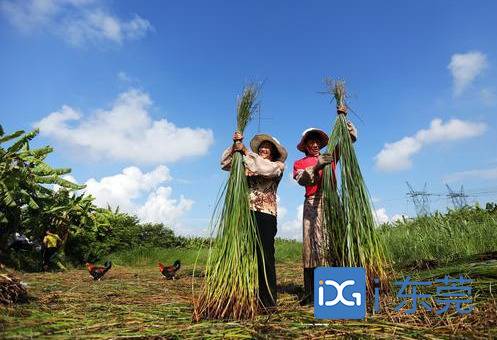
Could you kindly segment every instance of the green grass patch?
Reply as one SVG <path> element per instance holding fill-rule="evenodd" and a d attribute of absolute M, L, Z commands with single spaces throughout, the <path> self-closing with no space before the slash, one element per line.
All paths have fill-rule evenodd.
<path fill-rule="evenodd" d="M 302 243 L 295 240 L 290 240 L 277 238 L 275 241 L 275 256 L 276 262 L 283 262 L 302 263 Z"/>
<path fill-rule="evenodd" d="M 433 260 L 441 264 L 447 264 L 455 260 L 479 254 L 497 251 L 497 214 L 475 207 L 469 207 L 459 210 L 452 210 L 445 214 L 435 213 L 434 215 L 399 221 L 393 224 L 385 224 L 378 230 L 387 248 L 387 252 L 397 267 L 408 266 L 423 260 Z"/>
<path fill-rule="evenodd" d="M 109 259 L 115 264 L 123 266 L 137 266 L 144 267 L 157 266 L 157 262 L 161 262 L 164 264 L 172 264 L 175 260 L 179 259 L 183 266 L 188 265 L 193 265 L 198 257 L 198 264 L 203 265 L 205 264 L 207 259 L 208 249 L 206 248 L 195 249 L 175 248 L 144 247 L 142 248 L 137 248 L 125 251 L 121 251 L 110 255 Z"/>
<path fill-rule="evenodd" d="M 172 264 L 175 260 L 180 259 L 183 265 L 193 265 L 198 257 L 197 263 L 202 266 L 206 264 L 208 252 L 208 248 L 200 248 L 196 249 L 184 248 L 170 248 L 148 247 L 142 247 L 129 250 L 116 252 L 103 259 L 104 260 L 110 259 L 115 265 L 128 266 L 156 266 L 158 261 L 167 264 Z M 302 243 L 294 240 L 275 239 L 275 256 L 277 262 L 287 262 L 300 263 L 302 254 Z"/>

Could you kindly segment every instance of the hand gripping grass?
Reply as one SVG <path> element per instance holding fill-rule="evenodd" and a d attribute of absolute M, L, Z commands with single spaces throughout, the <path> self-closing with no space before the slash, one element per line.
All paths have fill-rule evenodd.
<path fill-rule="evenodd" d="M 218 217 L 213 218 L 212 225 L 216 227 L 218 233 L 211 245 L 206 266 L 205 282 L 198 298 L 194 298 L 194 305 L 193 320 L 198 321 L 202 319 L 253 319 L 257 314 L 259 304 L 258 291 L 258 275 L 263 273 L 258 273 L 257 246 L 262 251 L 261 243 L 258 237 L 255 221 L 249 207 L 249 189 L 244 167 L 242 153 L 234 152 L 231 165 L 230 175 L 216 206 L 216 210 L 223 204 Z M 259 90 L 257 86 L 249 85 L 244 90 L 238 101 L 237 116 L 237 128 L 242 134 L 257 107 L 256 99 Z"/>
<path fill-rule="evenodd" d="M 367 188 L 365 184 L 348 129 L 346 117 L 347 110 L 345 85 L 343 81 L 337 81 L 327 80 L 328 89 L 337 105 L 337 115 L 327 148 L 328 152 L 333 153 L 338 160 L 338 181 L 333 175 L 331 166 L 326 166 L 323 171 L 323 202 L 324 218 L 327 234 L 327 241 L 326 250 L 330 265 L 346 267 L 365 267 L 367 279 L 366 283 L 368 295 L 372 294 L 374 278 L 378 278 L 384 290 L 388 285 L 386 275 L 387 261 L 383 245 L 380 241 L 376 232 L 372 206 Z"/>

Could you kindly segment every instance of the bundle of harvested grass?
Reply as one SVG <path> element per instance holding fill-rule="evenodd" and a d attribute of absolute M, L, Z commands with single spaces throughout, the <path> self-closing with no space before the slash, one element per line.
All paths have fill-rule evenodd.
<path fill-rule="evenodd" d="M 337 116 L 334 127 L 330 135 L 328 147 L 328 152 L 334 152 L 339 157 L 340 181 L 339 185 L 334 177 L 330 166 L 326 166 L 323 173 L 323 204 L 325 224 L 327 232 L 327 249 L 333 265 L 353 267 L 365 267 L 367 275 L 367 289 L 369 294 L 373 294 L 373 286 L 374 278 L 379 278 L 383 288 L 387 288 L 386 273 L 387 260 L 385 256 L 384 247 L 381 243 L 376 233 L 371 201 L 363 178 L 347 126 L 346 114 L 348 109 L 346 102 L 346 91 L 344 81 L 327 80 L 328 89 L 337 103 Z"/>
<path fill-rule="evenodd" d="M 4 274 L 0 274 L 0 303 L 5 305 L 17 303 L 27 302 L 28 298 L 28 294 L 25 285 L 21 283 L 18 279 L 10 275 Z"/>
<path fill-rule="evenodd" d="M 254 219 L 249 207 L 249 189 L 241 153 L 235 152 L 232 159 L 229 177 L 217 206 L 224 202 L 219 217 L 213 224 L 217 229 L 217 235 L 211 247 L 206 267 L 205 281 L 198 300 L 194 300 L 194 311 L 193 318 L 196 322 L 201 319 L 249 319 L 255 317 L 258 307 L 258 275 L 257 248 L 262 249 L 258 236 Z M 249 85 L 244 90 L 238 101 L 237 116 L 237 128 L 242 134 L 257 107 L 256 100 L 259 88 L 254 85 Z"/>

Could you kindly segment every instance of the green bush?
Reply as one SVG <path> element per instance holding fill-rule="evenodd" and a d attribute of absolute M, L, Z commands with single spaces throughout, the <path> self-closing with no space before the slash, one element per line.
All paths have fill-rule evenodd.
<path fill-rule="evenodd" d="M 175 236 L 174 232 L 160 223 L 140 223 L 137 217 L 123 213 L 113 212 L 109 210 L 101 210 L 97 213 L 95 226 L 91 227 L 81 228 L 74 233 L 71 233 L 67 241 L 65 249 L 66 256 L 75 264 L 79 264 L 85 261 L 95 262 L 112 253 L 137 248 L 150 248 L 155 247 L 162 248 L 181 247 L 188 243 L 188 239 L 181 237 Z"/>

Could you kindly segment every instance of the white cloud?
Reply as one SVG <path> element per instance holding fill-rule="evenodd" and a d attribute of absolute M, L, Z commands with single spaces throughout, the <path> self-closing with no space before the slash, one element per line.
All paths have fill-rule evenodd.
<path fill-rule="evenodd" d="M 495 106 L 497 103 L 497 95 L 494 89 L 486 88 L 485 88 L 480 91 L 480 97 L 483 103 L 488 106 Z"/>
<path fill-rule="evenodd" d="M 25 33 L 45 30 L 61 37 L 70 44 L 80 46 L 86 43 L 110 42 L 120 44 L 127 40 L 140 39 L 153 29 L 150 22 L 135 14 L 131 20 L 125 20 L 110 14 L 100 5 L 100 1 L 92 0 L 33 0 L 21 1 L 5 0 L 0 3 L 0 10 L 13 26 Z"/>
<path fill-rule="evenodd" d="M 194 202 L 190 199 L 186 199 L 182 194 L 179 200 L 171 198 L 172 194 L 172 188 L 162 186 L 150 193 L 147 200 L 143 206 L 139 208 L 137 213 L 141 220 L 145 222 L 161 222 L 167 225 L 171 226 L 176 223 L 185 212 L 190 210 Z"/>
<path fill-rule="evenodd" d="M 75 178 L 71 175 L 69 174 L 65 174 L 67 175 L 63 175 L 60 177 L 75 184 L 77 184 L 77 182 Z M 61 187 L 59 185 L 55 184 L 53 186 L 53 190 L 56 191 L 58 191 Z"/>
<path fill-rule="evenodd" d="M 373 216 L 374 214 L 375 222 L 378 226 L 379 225 L 386 223 L 391 223 L 395 222 L 404 218 L 408 219 L 408 215 L 402 214 L 395 214 L 391 217 L 389 217 L 385 208 L 380 208 L 375 210 Z"/>
<path fill-rule="evenodd" d="M 393 215 L 390 219 L 391 222 L 395 222 L 401 220 L 410 218 L 408 217 L 410 216 L 403 214 L 397 214 Z"/>
<path fill-rule="evenodd" d="M 278 206 L 278 216 L 277 216 L 279 220 L 284 220 L 287 215 L 288 212 L 286 208 L 282 206 Z"/>
<path fill-rule="evenodd" d="M 296 214 L 294 218 L 290 220 L 283 221 L 283 217 L 278 216 L 278 228 L 277 237 L 289 239 L 294 239 L 302 241 L 303 233 L 303 203 L 296 208 Z M 385 208 L 380 208 L 373 211 L 373 216 L 377 225 L 394 222 L 402 218 L 403 215 L 406 219 L 408 216 L 406 215 L 396 214 L 391 217 L 389 217 Z"/>
<path fill-rule="evenodd" d="M 134 202 L 137 198 L 153 189 L 157 188 L 162 183 L 171 180 L 169 170 L 166 166 L 160 165 L 152 171 L 148 173 L 143 173 L 138 167 L 128 167 L 122 170 L 122 173 L 116 175 L 104 177 L 99 180 L 92 178 L 86 181 L 86 192 L 92 194 L 96 198 L 95 202 L 98 206 L 105 207 L 109 204 L 114 207 L 118 206 L 127 211 L 135 207 Z"/>
<path fill-rule="evenodd" d="M 463 92 L 488 65 L 486 55 L 480 52 L 476 51 L 460 54 L 456 54 L 452 55 L 448 68 L 451 72 L 454 82 L 453 87 L 454 95 L 457 96 Z"/>
<path fill-rule="evenodd" d="M 281 204 L 281 200 L 279 195 L 276 195 L 277 207 L 277 214 L 278 220 L 282 220 L 286 217 L 287 213 L 287 209 L 283 206 Z"/>
<path fill-rule="evenodd" d="M 491 168 L 489 169 L 477 169 L 459 172 L 458 172 L 445 176 L 444 181 L 447 182 L 454 182 L 461 181 L 465 179 L 472 178 L 488 180 L 493 180 L 497 179 L 497 168 Z"/>
<path fill-rule="evenodd" d="M 425 146 L 434 143 L 457 140 L 475 137 L 483 134 L 486 129 L 486 123 L 477 123 L 455 119 L 450 120 L 445 123 L 439 118 L 432 120 L 429 129 L 421 129 L 413 136 L 405 137 L 396 142 L 390 143 L 386 143 L 383 148 L 375 157 L 375 165 L 379 170 L 386 171 L 395 171 L 409 169 L 412 165 L 412 156 L 417 153 Z"/>
<path fill-rule="evenodd" d="M 278 228 L 277 237 L 289 239 L 294 239 L 302 241 L 303 233 L 303 204 L 300 204 L 296 209 L 296 214 L 293 219 L 284 221 L 284 216 L 278 215 Z M 390 219 L 385 208 L 380 208 L 373 211 L 373 216 L 377 225 L 385 223 L 391 223 L 401 219 L 404 215 L 404 218 L 408 218 L 408 216 L 403 214 L 394 214 Z M 285 216 L 286 214 L 286 208 L 278 207 L 280 213 L 282 208 L 285 210 Z"/>
<path fill-rule="evenodd" d="M 284 216 L 279 216 L 278 217 L 278 226 L 277 237 L 283 238 L 290 239 L 302 240 L 303 232 L 303 203 L 296 208 L 296 214 L 294 219 L 290 220 L 282 221 L 286 213 L 286 208 Z"/>
<path fill-rule="evenodd" d="M 410 168 L 412 164 L 410 157 L 421 150 L 422 144 L 413 137 L 405 137 L 402 139 L 393 143 L 386 143 L 383 148 L 375 157 L 377 168 L 383 171 L 391 171 L 402 170 Z"/>
<path fill-rule="evenodd" d="M 133 81 L 133 79 L 126 73 L 122 71 L 119 71 L 117 75 L 118 80 L 124 83 L 129 83 Z"/>
<path fill-rule="evenodd" d="M 379 225 L 379 224 L 383 224 L 389 222 L 389 218 L 387 214 L 386 213 L 386 209 L 384 208 L 379 208 L 381 209 L 376 209 L 373 215 L 375 216 L 373 216 L 375 219 L 375 223 Z"/>
<path fill-rule="evenodd" d="M 132 89 L 119 95 L 109 110 L 98 110 L 91 116 L 85 117 L 70 106 L 65 105 L 58 111 L 51 113 L 34 125 L 40 128 L 41 135 L 52 137 L 63 142 L 67 145 L 73 145 L 88 150 L 93 156 L 109 158 L 119 160 L 127 160 L 140 163 L 155 163 L 172 162 L 188 157 L 204 155 L 213 142 L 213 131 L 205 129 L 185 127 L 181 128 L 165 119 L 153 120 L 148 111 L 152 103 L 147 93 Z"/>
<path fill-rule="evenodd" d="M 124 169 L 118 174 L 97 179 L 93 178 L 86 181 L 85 193 L 90 194 L 95 197 L 95 205 L 106 208 L 109 204 L 113 209 L 119 206 L 120 210 L 126 212 L 137 215 L 142 222 L 152 222 L 163 223 L 178 232 L 181 232 L 182 218 L 186 212 L 190 210 L 194 202 L 182 196 L 178 199 L 172 198 L 172 188 L 164 184 L 172 179 L 168 167 L 161 165 L 147 173 L 142 172 L 138 167 L 128 167 Z M 137 203 L 146 196 L 143 204 Z"/>

